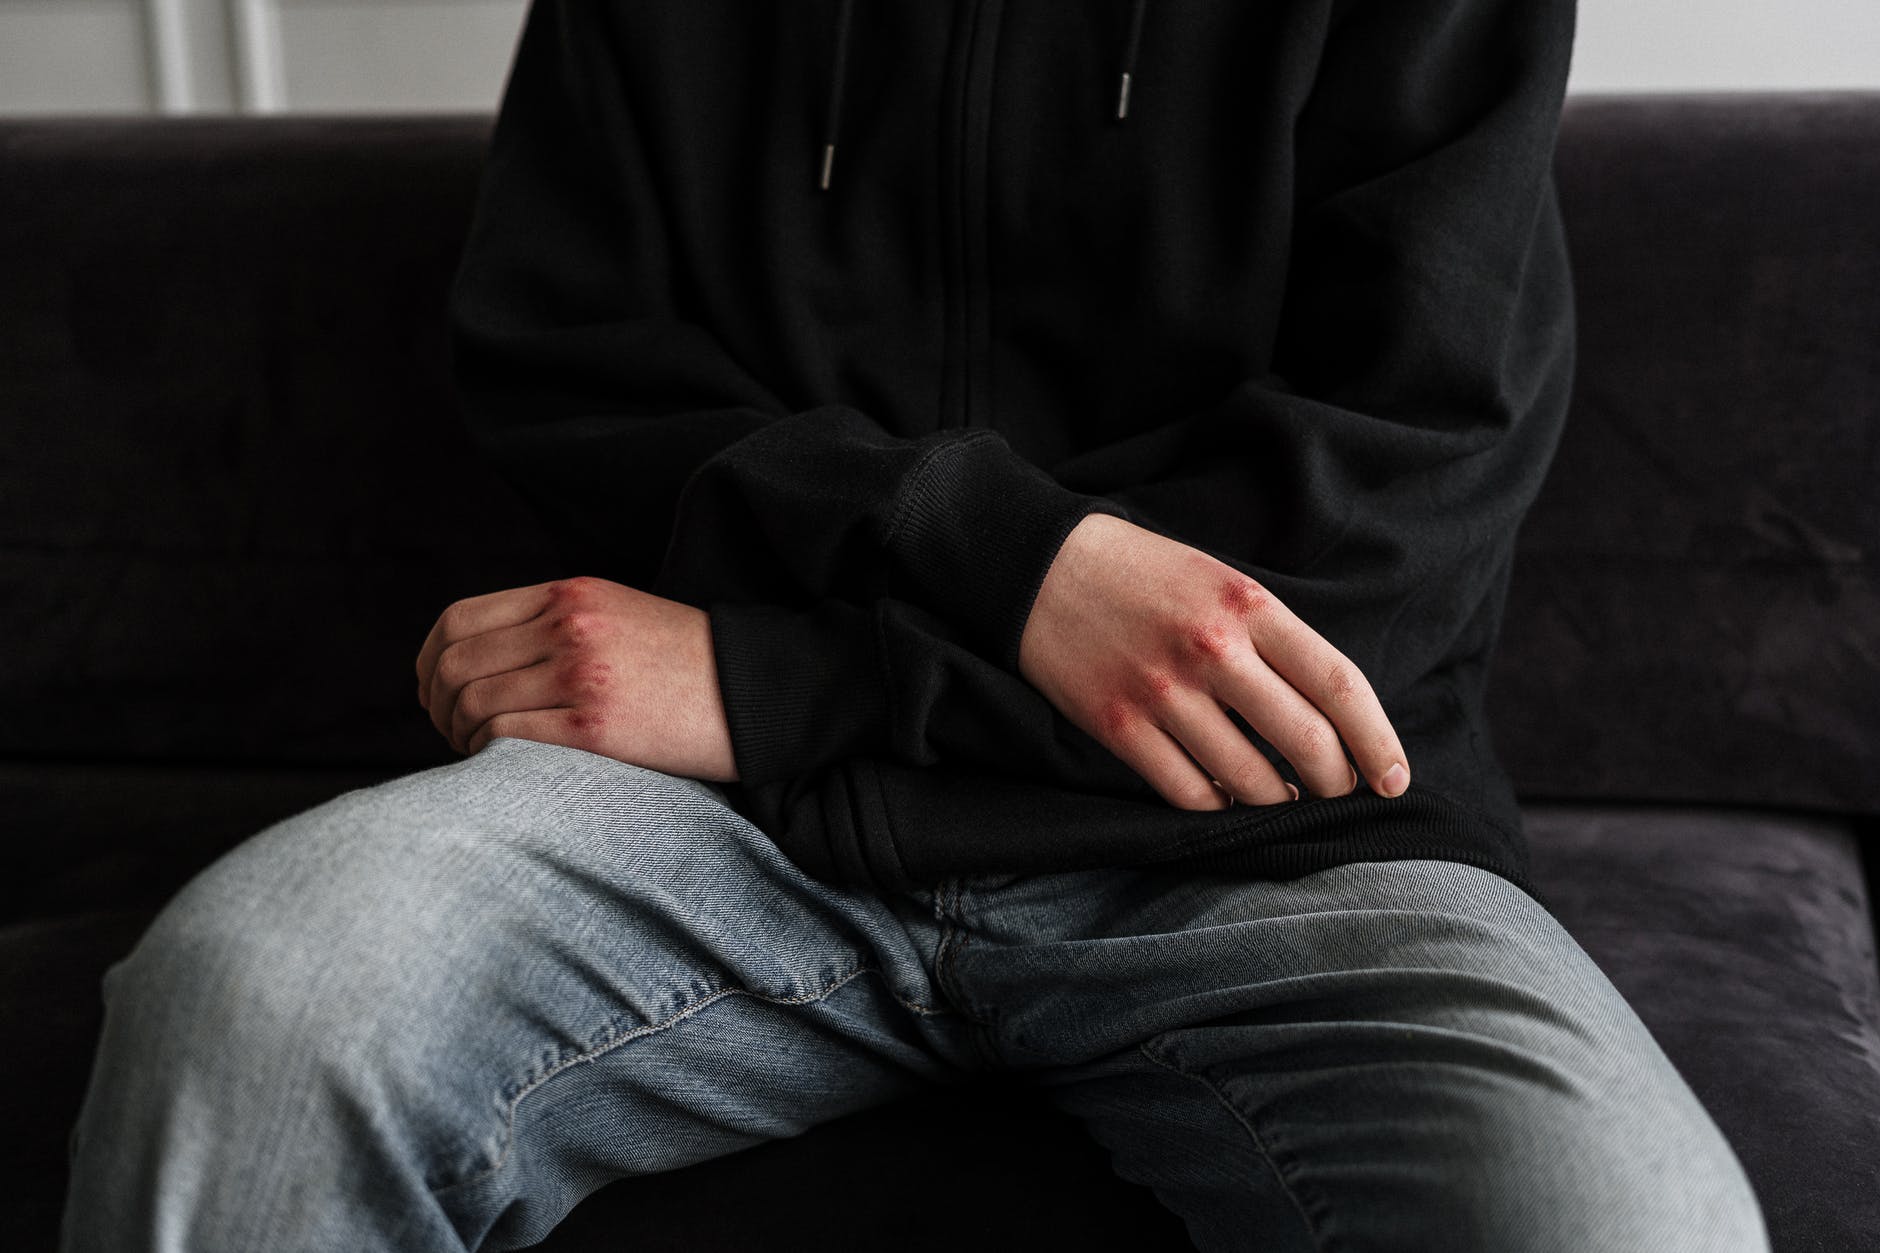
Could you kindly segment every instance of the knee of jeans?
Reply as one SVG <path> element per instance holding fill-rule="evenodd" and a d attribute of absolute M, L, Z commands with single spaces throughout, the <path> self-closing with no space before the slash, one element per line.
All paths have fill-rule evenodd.
<path fill-rule="evenodd" d="M 107 971 L 103 988 L 107 1009 L 117 1020 L 113 1039 L 176 1060 L 228 1062 L 241 1057 L 244 1068 L 313 1055 L 387 1055 L 383 1037 L 403 1022 L 421 1020 L 445 981 L 425 977 L 426 969 L 461 959 L 478 942 L 476 929 L 452 926 L 460 883 L 477 875 L 474 841 L 420 828 L 419 816 L 364 788 L 264 829 L 196 876 L 160 911 L 128 956 Z"/>
<path fill-rule="evenodd" d="M 1760 1202 L 1729 1143 L 1696 1099 L 1675 1086 L 1660 1092 L 1606 1092 L 1536 1105 L 1517 1102 L 1503 1111 L 1503 1124 L 1486 1136 L 1476 1155 L 1476 1180 L 1457 1179 L 1478 1199 L 1495 1198 L 1477 1208 L 1469 1235 L 1449 1247 L 1488 1250 L 1535 1248 L 1647 1248 L 1664 1253 L 1770 1253 Z"/>

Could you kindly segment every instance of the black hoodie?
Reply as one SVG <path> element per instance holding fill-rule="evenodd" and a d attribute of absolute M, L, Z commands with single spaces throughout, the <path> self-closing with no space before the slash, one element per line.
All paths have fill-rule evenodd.
<path fill-rule="evenodd" d="M 578 569 L 707 609 L 740 781 L 727 794 L 799 864 L 832 883 L 898 890 L 951 877 L 1156 862 L 1279 878 L 1356 860 L 1437 857 L 1490 868 L 1532 893 L 1520 811 L 1484 723 L 1483 682 L 1499 630 L 1516 530 L 1548 468 L 1567 410 L 1574 349 L 1572 290 L 1551 165 L 1575 25 L 1574 0 L 880 0 L 534 1 L 512 64 L 450 310 L 458 381 L 472 435 L 557 534 Z M 1110 513 L 1199 549 L 1256 578 L 1363 670 L 1407 749 L 1411 788 L 1211 811 L 1178 810 L 1019 676 L 1018 643 L 1035 595 L 1067 532 L 1090 511 Z M 1236 714 L 1237 724 L 1290 782 L 1298 772 Z"/>

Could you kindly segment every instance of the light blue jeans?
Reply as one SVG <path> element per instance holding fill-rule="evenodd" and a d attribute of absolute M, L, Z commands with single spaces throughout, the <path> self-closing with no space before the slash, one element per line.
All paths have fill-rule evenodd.
<path fill-rule="evenodd" d="M 1153 1189 L 1204 1250 L 1748 1253 L 1769 1248 L 1759 1205 L 1732 1149 L 1633 1011 L 1571 937 L 1526 894 L 1490 872 L 1434 859 L 1355 863 L 1287 881 L 1129 869 L 961 878 L 890 898 L 834 888 L 802 873 L 711 786 L 558 746 L 504 737 L 471 758 L 345 794 L 261 831 L 190 882 L 104 981 L 105 1027 L 74 1143 L 63 1247 L 68 1253 L 512 1250 L 539 1241 L 581 1198 L 616 1177 L 675 1169 L 989 1069 L 1021 1072 L 1111 1151 L 1118 1172 Z"/>

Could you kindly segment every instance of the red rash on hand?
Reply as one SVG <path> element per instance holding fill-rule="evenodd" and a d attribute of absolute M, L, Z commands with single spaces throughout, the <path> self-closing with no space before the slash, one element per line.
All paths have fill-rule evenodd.
<path fill-rule="evenodd" d="M 1244 619 L 1260 608 L 1269 594 L 1256 580 L 1248 579 L 1228 579 L 1220 585 L 1217 597 L 1219 604 L 1228 612 L 1239 619 Z"/>
<path fill-rule="evenodd" d="M 1228 650 L 1229 629 L 1224 625 L 1219 623 L 1207 623 L 1192 628 L 1186 633 L 1185 642 L 1189 651 L 1196 660 L 1207 661 L 1217 660 L 1225 656 Z"/>
<path fill-rule="evenodd" d="M 1126 698 L 1119 696 L 1110 699 L 1103 704 L 1098 715 L 1098 724 L 1104 735 L 1113 740 L 1121 737 L 1134 720 L 1134 716 L 1130 702 Z"/>
<path fill-rule="evenodd" d="M 1219 809 L 1222 794 L 1246 804 L 1278 804 L 1307 790 L 1322 796 L 1348 795 L 1363 778 L 1379 780 L 1404 751 L 1377 696 L 1354 664 L 1257 579 L 1191 546 L 1107 513 L 1093 512 L 1072 529 L 1043 581 L 1021 640 L 1020 673 L 1071 721 L 1084 728 L 1178 808 Z M 1298 769 L 1302 783 L 1291 785 L 1254 740 L 1266 739 Z M 1356 780 L 1345 746 L 1358 757 Z"/>

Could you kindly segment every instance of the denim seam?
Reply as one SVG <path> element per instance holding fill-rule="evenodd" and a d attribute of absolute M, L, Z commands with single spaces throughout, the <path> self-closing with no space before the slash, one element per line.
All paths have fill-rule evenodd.
<path fill-rule="evenodd" d="M 963 902 L 966 890 L 964 875 L 953 879 L 954 889 L 950 917 L 952 925 L 937 965 L 951 978 L 941 978 L 940 985 L 953 999 L 963 1017 L 980 1028 L 991 1028 L 990 1014 L 968 995 L 958 973 L 958 955 L 970 938 L 963 915 Z M 981 1055 L 987 1055 L 982 1041 Z M 937 967 L 936 974 L 941 976 L 942 970 Z"/>
<path fill-rule="evenodd" d="M 962 880 L 955 906 L 960 929 L 950 956 L 954 985 L 960 1001 L 966 1007 L 964 1015 L 973 1025 L 971 1039 L 983 1061 L 991 1069 L 1003 1064 L 998 1042 L 997 1007 L 983 1005 L 970 995 L 959 973 L 959 957 L 973 936 L 963 916 L 968 885 Z"/>
<path fill-rule="evenodd" d="M 500 1171 L 513 1151 L 516 1114 L 522 1101 L 553 1078 L 574 1066 L 590 1062 L 635 1039 L 656 1033 L 724 998 L 735 995 L 745 995 L 773 1004 L 806 1004 L 823 1000 L 861 974 L 871 971 L 883 973 L 878 967 L 864 962 L 815 992 L 793 997 L 780 997 L 741 987 L 727 987 L 688 1003 L 665 1019 L 613 1035 L 579 1054 L 559 1061 L 522 1086 L 509 1101 L 505 1113 L 504 1148 L 495 1162 L 460 1179 L 430 1186 L 432 1193 L 440 1193 L 479 1182 Z M 904 1006 L 925 1013 L 945 1013 L 945 1009 L 932 1010 L 903 1001 L 898 995 L 894 998 Z"/>
<path fill-rule="evenodd" d="M 1206 1075 L 1186 1069 L 1160 1056 L 1151 1048 L 1149 1040 L 1143 1040 L 1137 1046 L 1140 1053 L 1154 1064 L 1176 1074 L 1203 1084 L 1214 1096 L 1221 1106 L 1247 1133 L 1257 1153 L 1266 1164 L 1302 1221 L 1318 1253 L 1329 1253 L 1329 1247 L 1291 1181 L 1281 1168 L 1249 1117 L 1236 1107 L 1218 1085 Z"/>

